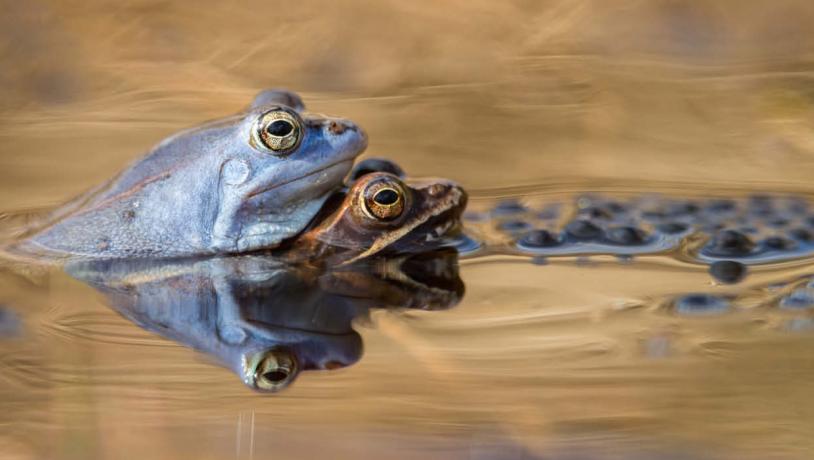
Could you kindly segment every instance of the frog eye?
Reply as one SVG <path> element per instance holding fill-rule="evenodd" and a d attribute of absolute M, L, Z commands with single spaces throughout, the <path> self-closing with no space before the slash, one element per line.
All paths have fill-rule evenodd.
<path fill-rule="evenodd" d="M 287 154 L 294 150 L 301 140 L 301 123 L 298 116 L 286 110 L 280 109 L 276 109 L 265 113 L 258 118 L 252 135 L 256 145 L 261 146 L 278 154 Z"/>
<path fill-rule="evenodd" d="M 272 349 L 254 356 L 251 360 L 252 367 L 249 371 L 250 380 L 247 382 L 256 389 L 261 391 L 270 392 L 275 392 L 284 388 L 294 380 L 299 369 L 296 359 L 289 351 L 281 349 Z"/>
<path fill-rule="evenodd" d="M 384 180 L 374 181 L 367 186 L 362 195 L 364 208 L 367 215 L 379 221 L 390 221 L 395 219 L 402 215 L 405 207 L 406 193 L 402 184 L 394 178 L 388 178 Z"/>

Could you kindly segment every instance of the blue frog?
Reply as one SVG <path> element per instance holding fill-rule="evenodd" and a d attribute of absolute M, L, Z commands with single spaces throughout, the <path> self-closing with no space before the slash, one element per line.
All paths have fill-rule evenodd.
<path fill-rule="evenodd" d="M 333 191 L 340 188 L 355 159 L 366 147 L 367 139 L 363 130 L 351 121 L 307 113 L 299 96 L 285 90 L 267 90 L 260 93 L 243 113 L 214 121 L 169 137 L 113 179 L 56 210 L 11 247 L 13 252 L 56 260 L 91 258 L 95 259 L 177 257 L 210 254 L 237 253 L 272 247 L 300 232 L 316 214 Z"/>

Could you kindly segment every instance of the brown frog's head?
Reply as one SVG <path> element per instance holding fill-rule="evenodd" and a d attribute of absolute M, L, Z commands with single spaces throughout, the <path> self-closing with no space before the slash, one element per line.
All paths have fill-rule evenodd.
<path fill-rule="evenodd" d="M 322 219 L 318 225 L 301 236 L 300 243 L 329 249 L 347 263 L 384 252 L 417 252 L 435 246 L 440 239 L 460 226 L 460 218 L 467 201 L 467 194 L 458 184 L 445 179 L 413 179 L 405 181 L 391 174 L 378 172 L 364 175 L 355 182 L 344 196 L 329 205 L 330 215 Z"/>

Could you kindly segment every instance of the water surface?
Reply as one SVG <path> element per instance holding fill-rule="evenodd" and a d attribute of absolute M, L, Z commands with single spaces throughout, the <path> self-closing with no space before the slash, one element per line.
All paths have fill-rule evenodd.
<path fill-rule="evenodd" d="M 471 210 L 484 213 L 501 200 L 514 199 L 541 211 L 547 202 L 570 206 L 580 194 L 746 199 L 756 192 L 808 198 L 814 194 L 813 6 L 808 2 L 608 2 L 587 1 L 418 3 L 349 1 L 300 4 L 257 2 L 241 5 L 136 1 L 120 3 L 39 1 L 10 5 L 0 19 L 0 211 L 14 215 L 51 207 L 107 178 L 164 137 L 180 129 L 239 110 L 262 87 L 284 86 L 300 92 L 312 110 L 352 118 L 368 130 L 371 154 L 391 157 L 411 174 L 451 177 L 471 191 Z M 276 394 L 255 393 L 206 355 L 138 327 L 111 308 L 102 294 L 58 269 L 9 266 L 0 273 L 0 443 L 3 458 L 119 458 L 128 451 L 153 458 L 331 458 L 804 459 L 813 456 L 814 317 L 804 289 L 813 273 L 810 254 L 752 264 L 743 282 L 720 284 L 709 275 L 707 262 L 682 245 L 630 258 L 592 252 L 541 258 L 516 250 L 512 238 L 487 222 L 468 221 L 467 226 L 487 244 L 480 252 L 462 255 L 459 268 L 467 292 L 454 308 L 431 311 L 383 308 L 352 324 L 364 347 L 358 361 L 340 369 L 303 373 L 293 385 Z"/>

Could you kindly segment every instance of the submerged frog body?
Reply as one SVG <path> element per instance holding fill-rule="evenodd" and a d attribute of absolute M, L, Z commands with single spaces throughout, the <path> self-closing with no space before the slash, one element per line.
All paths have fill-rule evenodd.
<path fill-rule="evenodd" d="M 327 203 L 315 226 L 296 238 L 288 247 L 284 247 L 280 256 L 290 260 L 315 260 L 347 263 L 379 254 L 414 252 L 444 244 L 444 238 L 460 228 L 460 219 L 467 202 L 467 194 L 459 185 L 449 180 L 433 178 L 419 179 L 401 179 L 393 174 L 381 172 L 371 172 L 363 175 L 344 193 L 335 195 L 331 202 Z"/>
<path fill-rule="evenodd" d="M 46 223 L 12 248 L 13 252 L 58 259 L 87 258 L 173 257 L 220 253 L 235 253 L 276 246 L 282 241 L 301 231 L 312 219 L 332 192 L 340 187 L 354 160 L 366 148 L 366 137 L 362 130 L 350 121 L 305 113 L 300 97 L 287 91 L 266 91 L 259 94 L 246 112 L 179 133 L 165 140 L 113 180 L 55 211 Z"/>
<path fill-rule="evenodd" d="M 150 259 L 70 262 L 67 271 L 105 294 L 112 308 L 141 327 L 209 355 L 217 362 L 233 370 L 248 387 L 263 392 L 276 392 L 290 385 L 301 371 L 335 369 L 351 365 L 361 358 L 362 338 L 352 327 L 352 321 L 365 318 L 372 307 L 443 309 L 455 305 L 463 294 L 463 284 L 458 276 L 456 251 L 444 250 L 429 253 L 378 260 L 376 265 L 359 264 L 326 270 L 286 263 L 278 259 L 259 255 L 241 255 L 203 259 L 155 261 Z"/>

